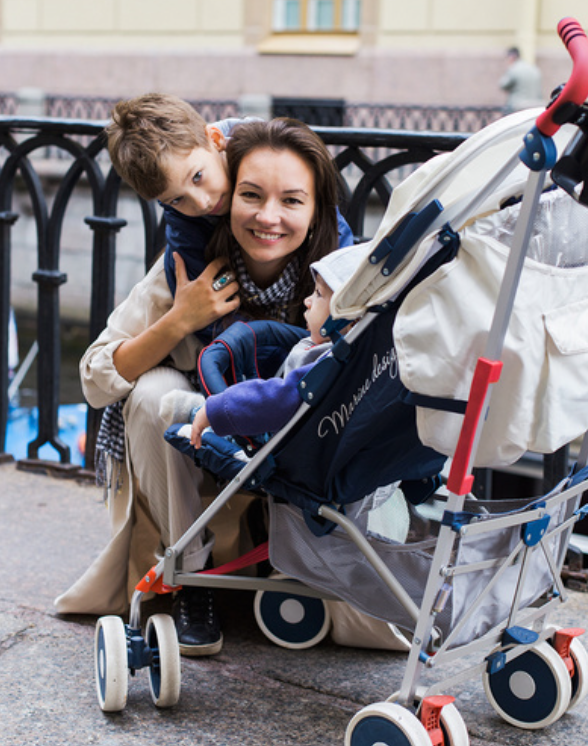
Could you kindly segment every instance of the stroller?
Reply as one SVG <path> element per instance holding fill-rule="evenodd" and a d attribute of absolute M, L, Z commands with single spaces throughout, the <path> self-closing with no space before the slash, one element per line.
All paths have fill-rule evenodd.
<path fill-rule="evenodd" d="M 567 596 L 560 575 L 573 526 L 586 513 L 580 502 L 588 479 L 588 340 L 582 320 L 588 319 L 588 248 L 585 244 L 588 197 L 584 189 L 588 79 L 588 40 L 575 20 L 564 19 L 558 29 L 575 63 L 571 79 L 546 110 L 515 113 L 479 132 L 454 151 L 426 163 L 396 189 L 374 240 L 356 247 L 362 258 L 353 276 L 333 297 L 326 333 L 335 345 L 300 382 L 301 407 L 289 423 L 265 442 L 231 442 L 207 433 L 195 459 L 228 483 L 187 533 L 139 583 L 131 603 L 129 625 L 113 615 L 98 620 L 95 647 L 97 697 L 102 710 L 117 711 L 126 705 L 128 669 L 148 668 L 152 699 L 159 708 L 176 704 L 180 688 L 179 650 L 172 618 L 158 613 L 148 619 L 144 635 L 140 634 L 140 602 L 148 591 L 164 593 L 184 584 L 256 589 L 256 614 L 270 639 L 294 648 L 322 640 L 329 626 L 325 598 L 342 599 L 370 616 L 395 624 L 412 639 L 402 686 L 386 701 L 366 706 L 351 719 L 345 735 L 345 746 L 404 743 L 413 746 L 469 744 L 467 729 L 446 688 L 475 674 L 481 675 L 490 704 L 508 723 L 534 730 L 555 722 L 588 693 L 588 655 L 578 638 L 583 630 L 554 628 L 546 618 Z M 245 489 L 265 494 L 269 505 L 269 560 L 285 578 L 224 578 L 218 571 L 182 572 L 182 552 L 236 492 Z M 582 438 L 576 465 L 548 495 L 504 500 L 478 500 L 472 496 L 473 468 L 511 464 L 528 450 L 547 453 Z M 275 364 L 276 339 L 271 328 L 240 325 L 246 332 L 205 351 L 199 363 L 204 389 L 213 392 L 248 372 L 251 346 Z M 423 688 L 420 681 L 425 670 L 472 655 L 480 661 L 450 679 Z M 303 610 L 293 624 L 282 612 L 287 595 Z M 165 437 L 185 449 L 189 440 L 176 425 Z M 249 562 L 266 557 L 262 548 L 244 559 Z M 358 322 L 343 336 L 350 319 Z"/>

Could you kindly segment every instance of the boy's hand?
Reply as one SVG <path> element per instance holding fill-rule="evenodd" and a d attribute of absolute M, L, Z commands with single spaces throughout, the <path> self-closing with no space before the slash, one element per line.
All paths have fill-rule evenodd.
<path fill-rule="evenodd" d="M 204 404 L 196 412 L 192 425 L 190 442 L 196 449 L 200 448 L 202 444 L 202 433 L 207 428 L 211 426 L 206 413 L 206 404 Z"/>
<path fill-rule="evenodd" d="M 237 310 L 240 304 L 238 293 L 239 286 L 236 280 L 231 280 L 219 289 L 212 286 L 215 278 L 225 266 L 224 260 L 216 259 L 209 264 L 199 277 L 194 280 L 189 281 L 184 261 L 178 253 L 174 252 L 176 283 L 176 290 L 173 309 L 178 316 L 187 335 L 200 330 L 228 314 Z"/>

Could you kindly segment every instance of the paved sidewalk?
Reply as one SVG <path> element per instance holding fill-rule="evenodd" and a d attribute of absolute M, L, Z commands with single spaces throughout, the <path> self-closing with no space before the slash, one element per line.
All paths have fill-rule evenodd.
<path fill-rule="evenodd" d="M 53 609 L 52 599 L 75 579 L 102 547 L 108 532 L 107 514 L 98 489 L 90 485 L 19 471 L 13 463 L 0 466 L 0 540 L 3 584 L 0 593 L 0 742 L 5 746 L 92 744 L 108 746 L 149 743 L 168 746 L 343 746 L 345 729 L 350 718 L 361 706 L 387 698 L 401 683 L 406 657 L 401 654 L 347 649 L 326 642 L 308 651 L 288 651 L 270 644 L 255 625 L 249 593 L 223 592 L 221 599 L 225 645 L 221 654 L 209 659 L 182 659 L 182 696 L 174 710 L 157 710 L 151 703 L 146 670 L 130 681 L 128 707 L 120 714 L 104 714 L 99 709 L 94 692 L 93 669 L 94 618 L 58 618 Z M 487 702 L 480 680 L 471 680 L 452 693 L 468 727 L 472 746 L 547 746 L 551 744 L 582 746 L 588 742 L 588 699 L 554 725 L 540 732 L 518 730 L 501 721 Z M 581 626 L 587 622 L 588 594 L 573 593 L 554 621 L 570 626 Z"/>

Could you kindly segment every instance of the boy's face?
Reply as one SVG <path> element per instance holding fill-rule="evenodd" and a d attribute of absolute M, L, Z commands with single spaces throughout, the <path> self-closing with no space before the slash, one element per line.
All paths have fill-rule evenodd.
<path fill-rule="evenodd" d="M 320 331 L 330 314 L 330 303 L 333 293 L 329 287 L 322 279 L 320 275 L 316 275 L 314 292 L 303 301 L 306 308 L 304 316 L 311 339 L 316 345 L 327 341 L 327 338 L 321 336 Z"/>
<path fill-rule="evenodd" d="M 224 215 L 230 211 L 231 192 L 227 169 L 225 153 L 225 139 L 216 128 L 210 127 L 206 129 L 209 139 L 209 148 L 197 147 L 188 152 L 178 152 L 169 154 L 166 158 L 164 168 L 168 178 L 168 187 L 158 198 L 160 202 L 171 206 L 179 212 L 192 217 L 200 217 L 206 215 Z"/>

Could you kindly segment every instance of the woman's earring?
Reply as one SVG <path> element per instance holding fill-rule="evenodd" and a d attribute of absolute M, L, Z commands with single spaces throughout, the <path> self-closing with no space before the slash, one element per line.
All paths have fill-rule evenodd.
<path fill-rule="evenodd" d="M 307 240 L 310 242 L 313 238 L 314 234 L 314 229 L 315 228 L 311 227 L 308 232 L 307 236 Z"/>

